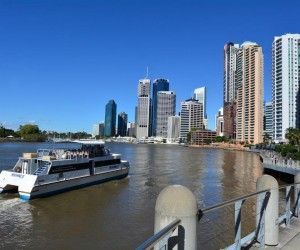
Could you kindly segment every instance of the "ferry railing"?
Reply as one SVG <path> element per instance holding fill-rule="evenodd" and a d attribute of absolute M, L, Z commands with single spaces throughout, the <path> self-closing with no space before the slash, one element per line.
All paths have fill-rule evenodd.
<path fill-rule="evenodd" d="M 269 203 L 270 197 L 273 189 L 266 189 L 220 203 L 209 207 L 198 210 L 198 221 L 201 221 L 203 216 L 213 211 L 230 206 L 234 205 L 234 241 L 231 245 L 221 248 L 230 250 L 234 249 L 239 250 L 244 247 L 248 248 L 257 243 L 261 249 L 265 248 L 265 219 L 266 209 Z M 172 249 L 175 245 L 179 250 L 184 249 L 184 236 L 189 233 L 181 224 L 181 220 L 177 219 L 152 236 L 135 249 L 137 250 L 152 249 Z M 278 218 L 276 222 L 277 225 L 284 223 L 289 226 L 293 217 L 299 217 L 300 213 L 300 182 L 297 183 L 280 186 L 277 191 L 284 190 L 284 212 L 278 215 Z M 246 236 L 242 237 L 241 232 L 242 221 L 241 219 L 243 206 L 245 202 L 254 197 L 256 197 L 256 222 L 254 231 L 250 232 Z M 174 242 L 174 235 L 171 235 L 178 229 Z M 183 232 L 180 236 L 180 231 Z M 173 236 L 173 242 L 171 241 Z"/>

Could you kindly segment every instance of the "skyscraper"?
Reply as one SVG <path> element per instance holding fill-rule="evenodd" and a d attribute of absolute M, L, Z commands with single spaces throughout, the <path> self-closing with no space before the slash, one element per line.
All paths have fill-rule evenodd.
<path fill-rule="evenodd" d="M 104 122 L 100 122 L 99 125 L 99 137 L 102 138 L 104 137 L 104 130 L 105 126 Z"/>
<path fill-rule="evenodd" d="M 224 116 L 223 114 L 224 124 L 224 136 L 230 138 L 235 139 L 236 135 L 236 89 L 237 91 L 236 84 L 236 56 L 237 52 L 240 48 L 238 44 L 235 44 L 231 42 L 224 45 L 224 68 L 223 91 L 223 96 L 224 104 L 223 108 Z"/>
<path fill-rule="evenodd" d="M 128 115 L 124 112 L 122 112 L 118 114 L 118 136 L 126 136 L 127 132 L 127 125 Z"/>
<path fill-rule="evenodd" d="M 156 136 L 167 138 L 168 118 L 168 117 L 173 116 L 175 115 L 176 109 L 176 96 L 175 92 L 171 91 L 158 91 L 157 94 L 157 107 L 156 128 Z"/>
<path fill-rule="evenodd" d="M 181 102 L 181 110 L 180 115 L 181 113 L 180 134 L 180 138 L 185 141 L 187 138 L 187 134 L 193 129 L 202 129 L 204 128 L 203 123 L 203 107 L 202 103 L 198 102 L 198 100 L 192 99 L 188 99 L 188 100 Z"/>
<path fill-rule="evenodd" d="M 92 137 L 94 137 L 99 136 L 100 132 L 100 124 L 94 124 L 92 130 Z"/>
<path fill-rule="evenodd" d="M 224 45 L 224 51 L 224 94 L 223 92 L 224 98 L 224 103 L 229 103 L 235 101 L 236 97 L 236 80 L 235 76 L 236 66 L 236 54 L 239 49 L 240 48 L 238 44 L 235 44 L 231 42 L 230 42 Z"/>
<path fill-rule="evenodd" d="M 177 115 L 168 117 L 168 123 L 167 138 L 168 142 L 175 142 L 179 139 L 180 131 L 180 116 L 175 116 Z"/>
<path fill-rule="evenodd" d="M 261 143 L 263 140 L 263 97 L 264 93 L 263 82 L 263 57 L 262 48 L 255 43 L 249 42 L 244 42 L 241 46 L 237 53 L 236 62 L 236 86 L 237 90 L 236 95 L 237 96 L 236 103 L 236 140 L 254 144 Z"/>
<path fill-rule="evenodd" d="M 224 136 L 224 122 L 223 111 L 223 107 L 221 107 L 218 112 L 216 116 L 216 133 L 217 131 L 216 135 L 219 136 Z"/>
<path fill-rule="evenodd" d="M 264 132 L 269 135 L 270 138 L 272 138 L 273 128 L 273 111 L 272 102 L 267 102 L 265 103 L 264 116 L 264 122 L 265 120 L 264 128 Z"/>
<path fill-rule="evenodd" d="M 129 123 L 128 128 L 128 136 L 131 137 L 136 137 L 135 131 L 136 131 L 135 127 L 136 127 L 134 122 L 130 122 L 132 123 Z"/>
<path fill-rule="evenodd" d="M 157 93 L 160 91 L 169 91 L 169 80 L 165 79 L 157 79 L 153 82 L 152 101 L 152 135 L 155 136 L 156 136 L 156 127 L 157 121 L 156 123 L 157 117 Z"/>
<path fill-rule="evenodd" d="M 150 79 L 141 79 L 140 81 L 139 79 L 138 90 L 138 96 L 137 117 L 137 124 L 136 133 L 137 139 L 148 137 L 150 134 L 150 114 L 151 100 L 150 96 L 151 84 Z"/>
<path fill-rule="evenodd" d="M 203 107 L 203 123 L 205 128 L 207 128 L 208 124 L 206 109 L 206 87 L 201 87 L 194 90 L 194 99 L 198 100 L 198 102 L 202 103 Z"/>
<path fill-rule="evenodd" d="M 273 138 L 276 142 L 285 141 L 285 135 L 286 131 L 289 127 L 298 128 L 300 127 L 299 120 L 299 114 L 300 110 L 299 105 L 299 95 L 300 73 L 300 34 L 288 34 L 276 37 L 275 36 L 272 47 L 272 92 L 273 114 Z"/>
<path fill-rule="evenodd" d="M 117 106 L 114 100 L 110 100 L 106 105 L 105 114 L 105 126 L 104 133 L 106 137 L 108 137 L 115 136 L 116 120 L 116 112 Z"/>

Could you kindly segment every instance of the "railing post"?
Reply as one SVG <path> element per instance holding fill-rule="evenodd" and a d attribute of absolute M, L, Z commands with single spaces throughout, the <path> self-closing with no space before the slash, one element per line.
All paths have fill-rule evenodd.
<path fill-rule="evenodd" d="M 156 233 L 176 219 L 180 219 L 181 221 L 180 225 L 182 226 L 181 230 L 184 230 L 183 235 L 185 236 L 184 241 L 184 250 L 197 250 L 196 237 L 197 209 L 197 204 L 196 199 L 192 192 L 187 188 L 183 186 L 179 185 L 173 185 L 165 188 L 161 191 L 157 199 L 155 209 L 155 227 L 154 229 Z M 159 249 L 163 246 L 158 244 L 155 249 Z"/>
<path fill-rule="evenodd" d="M 286 189 L 286 212 L 285 210 L 286 214 L 286 225 L 288 226 L 290 225 L 291 213 L 291 186 L 287 186 Z"/>
<path fill-rule="evenodd" d="M 267 245 L 274 246 L 278 245 L 279 241 L 278 235 L 279 233 L 279 226 L 277 223 L 278 216 L 279 198 L 278 183 L 275 178 L 269 175 L 264 175 L 259 177 L 257 181 L 256 187 L 257 191 L 270 190 L 270 196 L 266 208 L 264 216 L 266 218 L 260 223 L 264 223 L 264 236 L 265 244 Z M 259 221 L 261 216 L 262 216 L 261 211 L 261 207 L 262 203 L 259 195 L 257 202 L 257 207 L 256 212 L 257 216 L 256 221 Z"/>
<path fill-rule="evenodd" d="M 241 214 L 242 206 L 244 202 L 244 200 L 240 200 L 240 201 L 235 202 L 235 241 L 236 245 L 235 249 L 241 249 Z"/>
<path fill-rule="evenodd" d="M 300 207 L 300 199 L 299 201 L 300 195 L 300 184 L 298 184 L 294 186 L 295 193 L 294 191 L 295 197 L 295 212 L 294 210 L 295 216 L 299 217 Z M 299 171 L 296 175 L 295 173 L 294 179 L 294 183 L 300 183 L 300 173 Z"/>

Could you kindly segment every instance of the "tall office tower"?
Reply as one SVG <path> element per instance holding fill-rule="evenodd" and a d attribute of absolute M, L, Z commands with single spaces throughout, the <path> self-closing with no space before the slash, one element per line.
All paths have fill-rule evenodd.
<path fill-rule="evenodd" d="M 168 121 L 167 138 L 168 142 L 174 142 L 178 141 L 180 133 L 180 116 L 175 116 L 177 115 L 168 117 Z"/>
<path fill-rule="evenodd" d="M 153 82 L 152 101 L 152 122 L 152 135 L 155 136 L 156 136 L 157 112 L 157 93 L 160 91 L 169 91 L 169 80 L 165 79 L 157 79 Z"/>
<path fill-rule="evenodd" d="M 216 115 L 216 128 L 217 136 L 224 136 L 224 122 L 223 111 L 223 107 L 221 107 Z"/>
<path fill-rule="evenodd" d="M 157 105 L 156 126 L 156 136 L 160 137 L 167 138 L 168 117 L 173 116 L 175 115 L 176 109 L 176 96 L 175 92 L 171 91 L 158 91 L 157 94 Z"/>
<path fill-rule="evenodd" d="M 127 125 L 128 115 L 124 112 L 122 112 L 118 114 L 118 136 L 126 136 L 127 132 Z"/>
<path fill-rule="evenodd" d="M 273 138 L 275 142 L 285 141 L 285 134 L 287 129 L 291 127 L 296 128 L 300 128 L 299 114 L 300 110 L 299 105 L 299 95 L 300 73 L 300 34 L 288 34 L 273 38 L 274 39 L 272 47 L 272 92 L 273 114 Z"/>
<path fill-rule="evenodd" d="M 202 103 L 203 107 L 203 122 L 205 129 L 207 129 L 208 123 L 206 108 L 206 104 L 207 100 L 206 95 L 206 87 L 201 87 L 194 90 L 194 99 L 198 100 L 198 102 Z"/>
<path fill-rule="evenodd" d="M 224 70 L 223 89 L 224 93 L 223 94 L 223 98 L 224 104 L 223 102 L 224 122 L 224 136 L 229 137 L 227 138 L 235 139 L 236 135 L 236 103 L 235 105 L 236 97 L 236 54 L 239 49 L 239 45 L 231 42 L 224 45 Z"/>
<path fill-rule="evenodd" d="M 135 124 L 134 128 L 134 132 L 133 133 L 135 138 L 137 133 L 137 128 L 138 114 L 138 108 L 139 107 L 135 106 L 135 119 L 134 124 Z"/>
<path fill-rule="evenodd" d="M 263 101 L 264 97 L 263 78 L 263 55 L 262 48 L 255 43 L 249 42 L 245 42 L 237 52 L 236 65 L 236 84 L 237 88 L 236 111 L 236 140 L 254 144 L 261 143 L 263 140 L 263 116 L 264 112 Z"/>
<path fill-rule="evenodd" d="M 104 135 L 104 123 L 102 122 L 100 123 L 98 123 L 93 125 L 92 136 L 93 137 L 99 136 L 101 139 Z"/>
<path fill-rule="evenodd" d="M 192 99 L 188 99 L 188 100 L 181 102 L 181 110 L 180 115 L 181 113 L 180 132 L 180 138 L 185 141 L 186 141 L 187 137 L 187 134 L 193 129 L 202 129 L 204 128 L 203 121 L 203 107 L 202 103 L 198 102 L 198 100 Z"/>
<path fill-rule="evenodd" d="M 264 116 L 264 131 L 266 135 L 267 133 L 272 140 L 273 126 L 273 111 L 272 102 L 267 102 L 265 103 Z"/>
<path fill-rule="evenodd" d="M 92 130 L 92 137 L 94 137 L 99 136 L 100 132 L 100 124 L 94 124 Z"/>
<path fill-rule="evenodd" d="M 104 130 L 105 126 L 104 122 L 100 122 L 99 125 L 99 137 L 102 138 L 104 137 Z"/>
<path fill-rule="evenodd" d="M 105 116 L 105 126 L 104 133 L 106 137 L 108 137 L 115 136 L 116 122 L 116 114 L 117 106 L 114 100 L 110 100 L 106 105 Z"/>
<path fill-rule="evenodd" d="M 150 119 L 150 114 L 151 100 L 150 96 L 151 84 L 150 79 L 141 79 L 143 80 L 139 80 L 138 89 L 138 96 L 137 117 L 137 126 L 136 135 L 138 139 L 148 137 L 150 134 L 150 126 L 151 128 Z"/>
<path fill-rule="evenodd" d="M 135 137 L 136 136 L 135 133 L 135 127 L 136 127 L 134 122 L 130 122 L 132 123 L 129 123 L 128 128 L 128 133 L 127 133 L 129 137 Z"/>

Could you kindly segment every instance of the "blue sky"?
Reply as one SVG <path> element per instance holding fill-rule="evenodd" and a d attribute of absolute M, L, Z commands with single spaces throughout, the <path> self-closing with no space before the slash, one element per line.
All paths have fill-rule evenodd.
<path fill-rule="evenodd" d="M 181 101 L 191 96 L 194 88 L 206 85 L 208 92 L 207 100 L 209 123 L 209 127 L 214 129 L 214 115 L 222 104 L 223 78 L 223 45 L 229 41 L 240 43 L 253 40 L 262 46 L 265 58 L 265 100 L 271 100 L 271 45 L 274 36 L 283 34 L 300 32 L 299 14 L 300 2 L 296 1 L 172 1 L 79 1 L 31 0 L 25 1 L 1 0 L 0 8 L 0 121 L 9 127 L 17 128 L 19 124 L 35 121 L 42 129 L 64 131 L 90 130 L 93 123 L 104 120 L 105 103 L 112 98 L 117 102 L 117 112 L 126 111 L 129 115 L 129 121 L 134 120 L 138 80 L 144 77 L 148 65 L 151 79 L 163 77 L 170 80 L 170 89 L 177 92 L 177 112 Z"/>

